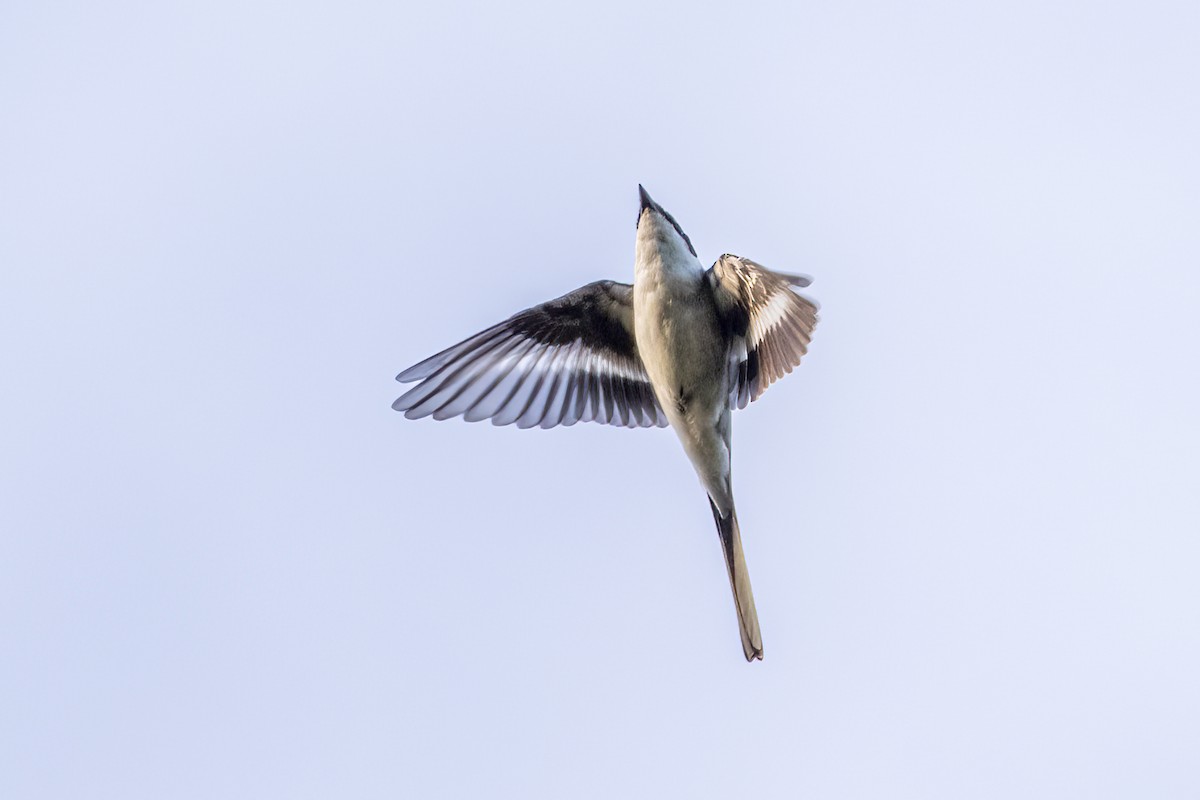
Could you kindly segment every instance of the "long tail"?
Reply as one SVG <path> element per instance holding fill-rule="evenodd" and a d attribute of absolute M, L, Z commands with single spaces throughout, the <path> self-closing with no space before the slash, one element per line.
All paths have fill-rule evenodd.
<path fill-rule="evenodd" d="M 724 518 L 710 497 L 710 503 L 723 549 L 731 583 L 744 653 L 747 661 L 763 660 L 763 648 L 760 630 L 747 567 L 744 557 L 736 514 L 732 508 Z"/>

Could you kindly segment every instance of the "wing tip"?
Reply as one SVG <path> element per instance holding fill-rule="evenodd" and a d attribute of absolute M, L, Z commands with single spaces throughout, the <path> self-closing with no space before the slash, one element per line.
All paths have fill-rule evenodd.
<path fill-rule="evenodd" d="M 410 383 L 427 377 L 433 372 L 433 367 L 430 363 L 433 359 L 427 359 L 402 371 L 396 375 L 395 380 L 401 383 Z"/>

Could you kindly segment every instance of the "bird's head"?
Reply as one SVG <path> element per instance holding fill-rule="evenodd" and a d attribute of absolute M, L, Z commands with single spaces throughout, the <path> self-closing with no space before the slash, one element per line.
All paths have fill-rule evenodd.
<path fill-rule="evenodd" d="M 665 263 L 694 260 L 697 256 L 690 240 L 673 217 L 650 197 L 644 188 L 639 183 L 640 207 L 637 229 L 636 258 L 640 263 L 651 257 L 657 257 Z"/>

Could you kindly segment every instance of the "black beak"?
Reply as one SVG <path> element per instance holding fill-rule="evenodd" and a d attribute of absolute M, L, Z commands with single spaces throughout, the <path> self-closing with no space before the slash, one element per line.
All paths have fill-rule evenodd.
<path fill-rule="evenodd" d="M 670 223 L 678 234 L 682 239 L 693 256 L 697 256 L 695 250 L 686 234 L 682 230 L 679 225 L 673 217 L 652 199 L 641 184 L 639 184 L 639 192 L 641 207 L 639 212 L 638 223 L 639 227 L 642 216 L 647 209 L 655 212 L 663 217 L 666 221 Z"/>
<path fill-rule="evenodd" d="M 652 199 L 641 184 L 638 185 L 641 207 L 642 210 L 648 209 L 655 210 L 659 210 L 658 206 Z"/>

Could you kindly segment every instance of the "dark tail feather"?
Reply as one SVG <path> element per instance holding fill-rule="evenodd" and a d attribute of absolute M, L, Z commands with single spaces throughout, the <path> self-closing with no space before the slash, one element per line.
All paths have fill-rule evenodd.
<path fill-rule="evenodd" d="M 710 503 L 723 549 L 733 592 L 743 648 L 747 662 L 763 658 L 763 648 L 757 615 L 741 543 L 740 532 L 735 511 L 731 508 L 729 514 L 723 518 L 710 497 Z"/>

